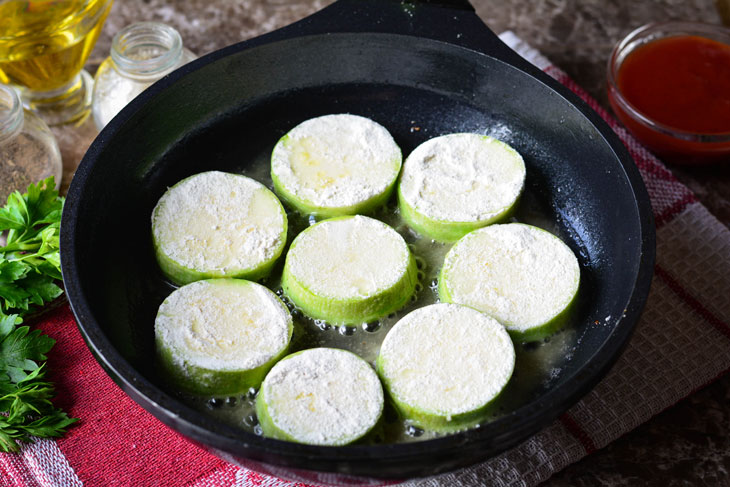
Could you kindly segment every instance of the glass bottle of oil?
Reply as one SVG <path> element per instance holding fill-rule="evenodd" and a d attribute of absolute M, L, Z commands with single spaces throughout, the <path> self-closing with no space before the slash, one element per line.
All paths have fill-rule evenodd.
<path fill-rule="evenodd" d="M 95 124 L 100 130 L 128 103 L 150 85 L 175 69 L 195 59 L 195 55 L 183 46 L 183 42 L 177 30 L 163 23 L 151 22 L 139 22 L 126 27 L 116 34 L 113 39 L 110 56 L 102 63 L 96 73 L 93 95 L 92 113 Z"/>
<path fill-rule="evenodd" d="M 77 120 L 89 113 L 91 97 L 91 78 L 82 68 L 94 46 L 113 0 L 0 0 L 0 82 L 14 85 L 19 89 L 26 105 L 35 110 L 51 125 Z"/>
<path fill-rule="evenodd" d="M 34 113 L 24 110 L 18 93 L 10 86 L 0 84 L 0 206 L 4 204 L 9 194 L 16 190 L 24 193 L 28 185 L 54 175 L 57 190 L 61 182 L 62 168 L 61 156 L 56 140 L 46 124 Z"/>

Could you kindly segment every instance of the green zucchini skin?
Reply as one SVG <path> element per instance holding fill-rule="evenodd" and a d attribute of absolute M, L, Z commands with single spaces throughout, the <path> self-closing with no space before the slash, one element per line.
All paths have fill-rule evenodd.
<path fill-rule="evenodd" d="M 213 369 L 193 364 L 175 347 L 163 339 L 160 333 L 155 332 L 155 340 L 156 362 L 164 375 L 176 389 L 195 395 L 204 395 L 223 396 L 244 393 L 251 388 L 258 388 L 268 372 L 280 359 L 287 355 L 293 331 L 293 320 L 286 306 L 275 293 L 261 285 L 250 281 L 226 278 L 202 281 L 218 286 L 255 286 L 265 289 L 267 293 L 287 316 L 287 336 L 285 346 L 265 362 L 251 369 L 235 369 L 225 370 Z"/>
<path fill-rule="evenodd" d="M 418 211 L 406 201 L 399 186 L 397 191 L 398 197 L 398 206 L 402 217 L 406 224 L 421 234 L 439 242 L 452 243 L 457 241 L 469 232 L 488 225 L 505 222 L 509 220 L 513 215 L 519 203 L 520 198 L 517 199 L 514 204 L 507 207 L 491 218 L 472 222 L 458 222 L 433 219 Z"/>
<path fill-rule="evenodd" d="M 326 219 L 343 216 L 362 215 L 368 215 L 373 213 L 380 208 L 386 205 L 390 198 L 396 186 L 397 177 L 388 185 L 384 191 L 356 204 L 348 206 L 330 207 L 317 206 L 316 204 L 306 198 L 300 197 L 289 191 L 282 182 L 278 175 L 271 171 L 271 177 L 276 195 L 288 206 L 303 215 Z M 398 169 L 401 164 L 398 160 Z"/>
<path fill-rule="evenodd" d="M 540 323 L 535 324 L 525 329 L 519 329 L 508 323 L 502 322 L 513 340 L 518 343 L 523 343 L 542 340 L 564 329 L 571 321 L 574 316 L 578 306 L 580 291 L 580 277 L 579 275 L 575 293 L 570 300 L 562 310 Z M 449 257 L 448 254 L 439 273 L 437 290 L 439 298 L 442 302 L 472 305 L 465 303 L 460 303 L 454 297 L 449 285 L 448 273 L 450 269 L 447 263 Z M 512 223 L 508 225 L 522 225 L 544 233 L 553 238 L 560 240 L 557 236 L 541 228 L 521 223 Z M 481 309 L 477 306 L 471 306 L 487 314 L 490 314 L 488 310 Z"/>
<path fill-rule="evenodd" d="M 470 137 L 496 144 L 503 149 L 504 153 L 518 161 L 523 175 L 521 187 L 513 199 L 500 209 L 492 212 L 489 217 L 485 215 L 478 219 L 464 221 L 441 219 L 431 217 L 408 201 L 403 191 L 404 179 L 410 165 L 407 157 L 400 177 L 397 190 L 398 206 L 404 221 L 412 228 L 420 234 L 439 242 L 450 243 L 455 242 L 468 233 L 479 228 L 492 224 L 505 222 L 514 214 L 524 191 L 524 175 L 526 171 L 522 157 L 516 150 L 509 145 L 490 136 L 477 134 L 463 133 L 454 133 L 437 137 L 424 142 L 420 147 L 433 142 L 437 139 L 446 140 L 451 138 Z M 418 146 L 414 151 L 418 150 Z"/>
<path fill-rule="evenodd" d="M 303 121 L 281 137 L 272 150 L 270 172 L 275 192 L 285 203 L 296 211 L 306 216 L 311 215 L 321 218 L 331 218 L 350 215 L 366 215 L 372 213 L 388 201 L 395 187 L 403 162 L 402 152 L 385 127 L 370 119 L 357 115 L 341 113 L 325 115 Z M 320 140 L 322 137 L 343 135 L 339 130 L 344 127 L 352 128 L 353 124 L 369 127 L 369 131 L 379 133 L 375 137 L 387 152 L 379 152 L 371 155 L 370 161 L 376 161 L 379 165 L 378 170 L 384 170 L 383 177 L 377 184 L 377 193 L 365 199 L 349 205 L 338 205 L 331 201 L 324 204 L 312 199 L 311 193 L 308 197 L 296 193 L 296 183 L 289 187 L 284 176 L 284 181 L 277 171 L 283 170 L 282 165 L 287 165 L 293 170 L 289 151 L 294 151 L 299 137 L 308 130 L 315 130 L 308 135 Z M 338 127 L 334 129 L 330 126 L 326 128 L 336 118 Z M 339 139 L 329 144 L 336 146 L 340 143 Z M 311 128 L 318 125 L 317 129 Z"/>
<path fill-rule="evenodd" d="M 266 387 L 262 386 L 256 398 L 255 411 L 264 436 L 281 440 L 304 444 L 308 443 L 285 431 L 277 425 L 270 413 L 266 393 Z M 383 421 L 384 401 L 380 403 L 380 410 L 375 421 L 368 428 L 358 435 L 341 439 L 331 444 L 331 446 L 341 446 L 356 443 L 365 442 L 374 435 L 382 435 Z M 307 350 L 303 350 L 291 354 L 281 360 L 281 363 L 309 351 Z M 360 360 L 364 360 L 357 355 L 346 350 L 339 350 L 355 356 Z"/>
<path fill-rule="evenodd" d="M 497 400 L 502 394 L 504 389 L 492 399 L 480 407 L 471 411 L 460 414 L 452 415 L 448 417 L 421 409 L 410 405 L 400 399 L 392 392 L 392 388 L 384 373 L 385 362 L 381 355 L 377 357 L 376 364 L 376 370 L 383 383 L 387 400 L 391 403 L 401 419 L 406 421 L 425 430 L 446 433 L 452 433 L 462 431 L 470 428 L 485 420 L 494 410 L 494 406 Z"/>
<path fill-rule="evenodd" d="M 449 307 L 463 311 L 457 321 L 441 322 L 432 321 L 429 315 L 423 315 L 423 309 L 414 311 L 406 316 L 389 331 L 389 336 L 397 340 L 402 340 L 402 331 L 409 337 L 406 347 L 425 345 L 424 355 L 413 356 L 413 349 L 405 350 L 385 342 L 376 360 L 375 366 L 386 393 L 387 399 L 403 420 L 426 430 L 444 433 L 451 433 L 468 429 L 483 421 L 494 411 L 494 407 L 512 377 L 516 358 L 512 341 L 504 327 L 492 318 L 466 305 L 442 304 L 429 305 L 432 309 Z M 479 349 L 480 354 L 494 354 L 495 349 L 505 353 L 498 355 L 481 355 L 485 357 L 497 357 L 499 363 L 496 367 L 502 375 L 497 384 L 489 394 L 471 396 L 480 400 L 475 404 L 470 404 L 470 409 L 457 412 L 450 406 L 444 405 L 449 401 L 437 400 L 429 404 L 424 402 L 424 392 L 438 390 L 443 396 L 444 377 L 436 378 L 432 373 L 421 375 L 411 370 L 404 376 L 398 372 L 400 367 L 432 371 L 434 366 L 449 371 L 448 381 L 458 388 L 463 388 L 465 383 L 452 368 L 465 356 L 453 347 L 456 342 L 441 338 L 436 341 L 426 337 L 424 345 L 415 345 L 414 341 L 428 334 L 428 330 L 448 330 L 452 328 L 476 332 L 467 336 L 469 343 L 478 343 L 488 337 L 487 345 L 490 351 Z M 402 385 L 415 382 L 419 386 L 418 393 L 408 392 Z M 488 377 L 493 372 L 494 362 L 488 368 L 478 370 Z M 460 354 L 451 362 L 443 362 L 445 356 L 456 353 Z M 467 315 L 481 316 L 480 321 L 471 322 L 475 317 Z M 404 356 L 409 357 L 406 363 L 402 362 Z"/>
<path fill-rule="evenodd" d="M 279 214 L 283 220 L 282 225 L 282 231 L 278 242 L 270 258 L 253 266 L 245 268 L 232 268 L 221 270 L 213 270 L 197 269 L 186 266 L 175 260 L 164 252 L 160 241 L 154 230 L 154 226 L 161 211 L 159 204 L 154 208 L 152 215 L 152 242 L 155 258 L 162 273 L 173 284 L 180 286 L 200 280 L 219 278 L 234 278 L 257 281 L 268 276 L 285 249 L 287 240 L 288 220 L 286 212 L 281 202 L 274 193 L 261 184 L 261 188 L 266 190 L 267 195 L 275 201 Z M 200 173 L 188 177 L 178 182 L 167 190 L 166 194 L 188 181 L 204 173 Z M 226 173 L 228 175 L 243 178 L 252 179 L 242 175 Z"/>
<path fill-rule="evenodd" d="M 253 369 L 224 371 L 209 369 L 193 365 L 185 361 L 181 366 L 175 365 L 177 361 L 174 356 L 174 352 L 157 338 L 155 339 L 158 361 L 164 373 L 178 389 L 191 394 L 199 395 L 227 396 L 246 392 L 251 388 L 258 388 L 268 372 L 277 362 L 287 354 L 288 346 L 266 363 Z"/>
<path fill-rule="evenodd" d="M 307 315 L 315 319 L 320 319 L 332 324 L 343 325 L 354 325 L 378 319 L 400 309 L 407 304 L 414 292 L 418 281 L 418 270 L 414 257 L 408 248 L 408 263 L 403 277 L 392 287 L 367 298 L 358 300 L 329 298 L 321 297 L 307 288 L 295 278 L 287 264 L 292 251 L 296 251 L 299 235 L 292 243 L 286 258 L 282 275 L 281 284 L 285 294 Z M 308 230 L 324 223 L 352 218 L 347 216 L 325 220 L 312 226 Z"/>
<path fill-rule="evenodd" d="M 273 257 L 269 260 L 257 266 L 247 269 L 220 271 L 199 271 L 182 265 L 170 258 L 162 252 L 157 241 L 153 239 L 153 245 L 155 252 L 155 256 L 160 269 L 165 277 L 174 284 L 181 286 L 195 281 L 220 278 L 232 278 L 243 279 L 251 281 L 258 281 L 270 275 L 273 268 L 277 261 L 281 256 L 285 247 L 286 239 L 286 230 L 281 241 L 277 247 Z"/>

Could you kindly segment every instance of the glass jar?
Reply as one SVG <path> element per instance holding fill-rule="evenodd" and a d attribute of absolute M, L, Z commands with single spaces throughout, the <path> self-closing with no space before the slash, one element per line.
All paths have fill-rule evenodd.
<path fill-rule="evenodd" d="M 26 107 L 38 114 L 48 124 L 54 126 L 82 122 L 89 115 L 92 98 L 92 78 L 83 68 L 97 40 L 112 6 L 112 0 L 42 0 L 38 1 L 18 0 L 0 0 L 0 83 L 12 85 L 18 89 Z"/>
<path fill-rule="evenodd" d="M 93 94 L 92 114 L 95 124 L 100 130 L 128 103 L 148 87 L 172 71 L 196 58 L 192 52 L 184 48 L 181 37 L 175 29 L 165 24 L 154 22 L 142 22 L 129 25 L 116 34 L 113 39 L 110 56 L 103 61 L 96 73 Z"/>
<path fill-rule="evenodd" d="M 30 183 L 34 183 L 51 176 L 55 176 L 55 188 L 59 189 L 62 173 L 62 159 L 56 140 L 46 124 L 38 115 L 23 108 L 19 95 L 16 90 L 7 85 L 0 85 L 0 206 L 4 205 L 9 195 L 16 190 L 24 193 Z"/>

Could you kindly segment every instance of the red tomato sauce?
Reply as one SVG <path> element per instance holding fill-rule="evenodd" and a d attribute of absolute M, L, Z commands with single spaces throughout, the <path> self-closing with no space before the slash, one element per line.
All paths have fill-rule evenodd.
<path fill-rule="evenodd" d="M 641 142 L 665 161 L 680 164 L 730 163 L 730 62 L 730 45 L 696 35 L 684 35 L 654 40 L 638 47 L 628 54 L 618 68 L 614 81 L 624 101 L 620 101 L 615 90 L 609 86 L 608 94 L 611 105 L 618 118 L 633 134 Z M 626 102 L 645 117 L 676 132 L 672 134 L 637 119 L 626 106 Z"/>
<path fill-rule="evenodd" d="M 619 68 L 616 79 L 617 86 L 627 101 L 645 115 L 657 122 L 682 131 L 707 134 L 730 133 L 730 46 L 704 37 L 686 35 L 655 40 L 637 48 L 627 56 Z"/>

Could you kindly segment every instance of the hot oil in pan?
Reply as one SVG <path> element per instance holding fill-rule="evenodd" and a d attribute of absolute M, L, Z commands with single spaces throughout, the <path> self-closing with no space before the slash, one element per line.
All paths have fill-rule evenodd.
<path fill-rule="evenodd" d="M 390 328 L 402 317 L 412 310 L 438 302 L 437 279 L 445 255 L 452 245 L 435 242 L 414 232 L 402 221 L 394 200 L 372 216 L 394 227 L 408 243 L 417 261 L 420 281 L 412 298 L 404 308 L 375 322 L 365 323 L 355 327 L 334 326 L 319 320 L 310 319 L 290 303 L 282 293 L 279 282 L 283 258 L 279 262 L 271 277 L 262 282 L 280 295 L 290 308 L 294 319 L 294 331 L 290 348 L 291 352 L 314 347 L 330 347 L 350 350 L 374 365 L 381 343 Z M 565 329 L 543 341 L 516 345 L 516 367 L 511 381 L 494 406 L 491 418 L 493 419 L 516 409 L 544 393 L 560 376 L 562 366 L 571 359 L 571 351 L 577 344 L 578 340 L 575 323 L 568 323 Z M 209 397 L 199 398 L 181 396 L 184 401 L 196 408 L 232 425 L 261 435 L 254 409 L 256 390 L 240 396 L 232 397 Z M 513 220 L 538 226 L 562 237 L 560 228 L 528 187 L 523 195 Z M 384 435 L 372 438 L 372 442 L 407 442 L 436 438 L 439 434 L 418 429 L 401 420 L 386 406 Z M 240 172 L 259 181 L 273 190 L 270 176 L 268 154 L 262 154 L 260 158 Z M 316 222 L 314 218 L 307 218 L 288 210 L 289 228 L 289 242 L 303 229 Z"/>

